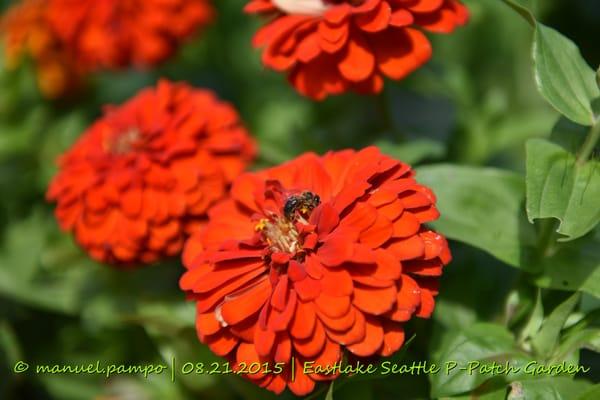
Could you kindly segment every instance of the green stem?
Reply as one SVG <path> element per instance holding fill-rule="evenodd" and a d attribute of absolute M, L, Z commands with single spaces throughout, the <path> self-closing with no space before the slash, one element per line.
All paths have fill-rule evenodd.
<path fill-rule="evenodd" d="M 592 126 L 579 152 L 577 159 L 577 164 L 580 165 L 584 164 L 591 156 L 600 138 L 600 121 Z"/>

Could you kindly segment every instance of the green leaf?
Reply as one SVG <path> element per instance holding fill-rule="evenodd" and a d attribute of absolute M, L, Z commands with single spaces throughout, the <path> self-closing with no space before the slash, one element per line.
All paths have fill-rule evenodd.
<path fill-rule="evenodd" d="M 503 0 L 503 2 L 513 9 L 515 11 L 521 15 L 532 27 L 534 27 L 536 23 L 535 17 L 533 15 L 527 8 L 517 2 L 513 0 Z"/>
<path fill-rule="evenodd" d="M 506 400 L 571 400 L 584 393 L 592 385 L 588 382 L 583 380 L 574 380 L 568 377 L 548 377 L 514 382 L 511 385 L 511 390 Z"/>
<path fill-rule="evenodd" d="M 527 162 L 526 184 L 527 186 L 526 205 L 528 217 L 530 221 L 541 218 L 557 218 L 560 222 L 557 232 L 566 236 L 563 240 L 571 240 L 576 239 L 586 234 L 600 222 L 600 208 L 597 201 L 600 196 L 600 163 L 596 161 L 589 161 L 582 165 L 578 164 L 574 155 L 558 145 L 543 139 L 531 139 L 526 144 Z"/>
<path fill-rule="evenodd" d="M 580 293 L 575 293 L 558 306 L 557 306 L 543 323 L 537 335 L 534 336 L 532 340 L 532 344 L 537 353 L 542 356 L 546 356 L 552 353 L 555 349 L 558 343 L 561 331 L 563 328 L 567 319 L 579 301 L 580 297 Z"/>
<path fill-rule="evenodd" d="M 9 225 L 6 231 L 4 241 L 0 246 L 0 295 L 33 306 L 66 313 L 75 313 L 81 305 L 81 297 L 86 283 L 92 271 L 93 262 L 81 258 L 80 252 L 75 248 L 69 237 L 60 233 L 49 215 L 45 215 L 41 212 L 35 211 L 27 218 Z"/>
<path fill-rule="evenodd" d="M 585 292 L 600 298 L 600 253 L 598 250 L 600 247 L 600 232 L 596 232 L 594 236 L 586 237 L 574 242 L 565 243 L 559 244 L 554 253 L 551 257 L 547 257 L 539 261 L 538 269 L 542 272 L 534 278 L 535 283 L 538 287 L 566 290 L 576 290 Z"/>
<path fill-rule="evenodd" d="M 345 400 L 372 400 L 375 398 L 372 385 L 368 382 L 360 381 L 361 382 L 355 381 L 357 382 L 349 382 L 341 387 L 336 383 L 336 388 L 334 389 L 335 395 L 330 398 L 328 397 L 325 399 L 332 400 L 335 398 Z M 329 391 L 327 395 L 329 396 Z"/>
<path fill-rule="evenodd" d="M 558 347 L 551 361 L 555 362 L 559 362 L 568 358 L 574 353 L 578 353 L 581 348 L 585 348 L 595 352 L 600 352 L 600 329 L 586 329 L 580 330 L 569 335 Z"/>
<path fill-rule="evenodd" d="M 519 267 L 524 253 L 523 245 L 527 245 L 534 236 L 532 226 L 521 223 L 522 205 L 524 194 L 524 182 L 520 176 L 510 172 L 489 168 L 476 168 L 451 165 L 447 164 L 417 168 L 417 180 L 432 188 L 438 199 L 437 206 L 441 214 L 440 219 L 431 225 L 449 238 L 461 241 L 486 251 L 508 264 Z"/>
<path fill-rule="evenodd" d="M 385 140 L 379 141 L 375 144 L 380 148 L 382 152 L 406 163 L 411 164 L 415 164 L 426 159 L 438 159 L 444 156 L 445 150 L 443 143 L 435 140 L 427 139 L 418 139 L 402 144 L 395 144 Z"/>
<path fill-rule="evenodd" d="M 535 304 L 529 319 L 527 323 L 521 332 L 520 339 L 522 341 L 527 339 L 531 337 L 537 333 L 542 325 L 543 321 L 544 313 L 543 306 L 541 298 L 541 292 L 538 288 Z"/>
<path fill-rule="evenodd" d="M 505 400 L 506 398 L 506 384 L 502 383 L 501 385 L 489 385 L 489 381 L 483 384 L 479 387 L 470 392 L 463 395 L 458 396 L 454 396 L 447 398 L 441 398 L 440 400 Z"/>
<path fill-rule="evenodd" d="M 558 111 L 573 121 L 583 125 L 591 125 L 595 123 L 595 117 L 590 103 L 600 95 L 600 91 L 595 81 L 595 74 L 583 58 L 578 48 L 572 41 L 553 29 L 537 23 L 535 32 L 533 53 L 535 64 L 536 83 L 540 92 Z"/>
<path fill-rule="evenodd" d="M 329 385 L 325 398 L 325 400 L 333 400 L 334 386 L 334 382 L 332 381 Z"/>
<path fill-rule="evenodd" d="M 524 141 L 531 138 L 545 136 L 552 128 L 556 113 L 552 109 L 544 107 L 527 109 L 517 112 L 513 110 L 509 110 L 499 121 L 495 119 L 489 123 L 488 128 L 490 131 L 490 145 L 494 154 L 512 148 L 521 148 Z"/>
<path fill-rule="evenodd" d="M 451 330 L 446 333 L 438 349 L 433 356 L 435 363 L 444 369 L 439 373 L 430 375 L 432 397 L 447 396 L 467 392 L 477 387 L 492 377 L 489 374 L 485 375 L 479 374 L 477 370 L 471 371 L 460 369 L 472 363 L 479 361 L 483 364 L 494 360 L 501 362 L 519 356 L 514 344 L 514 336 L 502 326 L 494 324 L 476 323 L 461 331 Z M 456 368 L 445 371 L 447 363 L 453 361 L 457 363 Z"/>
<path fill-rule="evenodd" d="M 23 355 L 19 341 L 13 328 L 8 321 L 2 320 L 0 322 L 0 356 L 3 352 L 4 357 L 0 357 L 0 362 L 4 360 L 8 366 L 13 366 L 18 361 L 23 359 Z"/>
<path fill-rule="evenodd" d="M 570 40 L 557 31 L 536 21 L 531 12 L 526 8 L 510 0 L 503 1 L 526 19 L 534 29 L 533 47 L 532 51 L 534 63 L 535 80 L 539 91 L 551 105 L 568 118 L 577 123 L 588 126 L 595 124 L 595 117 L 592 109 L 591 102 L 600 95 L 600 90 L 597 85 L 594 72 L 583 58 L 577 46 Z"/>
<path fill-rule="evenodd" d="M 52 398 L 58 398 L 66 400 L 78 400 L 84 398 L 98 398 L 101 394 L 102 390 L 102 386 L 88 376 L 75 375 L 41 374 L 40 380 L 47 390 L 52 396 Z"/>
<path fill-rule="evenodd" d="M 581 394 L 575 399 L 578 400 L 596 400 L 600 398 L 600 384 L 597 384 L 592 386 L 587 390 Z"/>

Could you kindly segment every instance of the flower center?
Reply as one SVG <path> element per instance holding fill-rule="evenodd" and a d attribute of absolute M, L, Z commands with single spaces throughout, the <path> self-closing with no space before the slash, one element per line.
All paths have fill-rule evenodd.
<path fill-rule="evenodd" d="M 273 252 L 282 252 L 294 255 L 302 249 L 302 235 L 296 224 L 309 225 L 308 220 L 313 209 L 317 207 L 320 203 L 320 197 L 312 192 L 303 192 L 303 193 L 288 196 L 282 208 L 282 215 L 275 214 L 268 218 L 262 218 L 255 227 L 256 231 L 261 233 L 264 241 L 269 245 L 269 249 Z"/>
<path fill-rule="evenodd" d="M 298 231 L 292 222 L 283 217 L 276 216 L 269 219 L 265 218 L 260 220 L 255 229 L 262 234 L 264 241 L 268 244 L 271 251 L 274 252 L 280 252 L 292 254 L 296 254 L 300 247 Z"/>
<path fill-rule="evenodd" d="M 105 148 L 111 153 L 117 155 L 125 154 L 131 151 L 134 146 L 141 138 L 141 134 L 138 129 L 134 128 L 130 128 L 130 129 L 108 140 L 105 144 Z"/>

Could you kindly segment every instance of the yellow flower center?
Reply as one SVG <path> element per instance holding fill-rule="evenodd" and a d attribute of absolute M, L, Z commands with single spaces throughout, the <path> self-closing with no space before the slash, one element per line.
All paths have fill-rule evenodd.
<path fill-rule="evenodd" d="M 265 218 L 261 219 L 255 227 L 256 231 L 261 233 L 264 241 L 268 244 L 271 251 L 274 252 L 282 252 L 292 254 L 296 254 L 301 248 L 299 241 L 299 234 L 293 223 L 287 219 L 277 216 L 275 216 L 270 219 Z"/>
<path fill-rule="evenodd" d="M 110 139 L 107 139 L 104 144 L 105 150 L 111 153 L 116 155 L 129 153 L 133 147 L 133 145 L 141 139 L 141 133 L 135 128 L 130 128 L 130 129 Z"/>

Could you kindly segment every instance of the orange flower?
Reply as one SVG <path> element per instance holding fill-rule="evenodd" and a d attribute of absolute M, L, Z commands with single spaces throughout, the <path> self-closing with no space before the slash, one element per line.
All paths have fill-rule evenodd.
<path fill-rule="evenodd" d="M 26 55 L 31 56 L 36 64 L 38 84 L 43 94 L 50 98 L 57 98 L 75 89 L 79 84 L 84 71 L 76 65 L 51 26 L 47 18 L 47 0 L 26 0 L 21 3 L 12 7 L 2 18 L 0 28 L 4 40 L 6 58 L 9 67 L 14 68 L 19 64 L 22 57 Z"/>
<path fill-rule="evenodd" d="M 197 304 L 196 325 L 199 339 L 218 355 L 232 360 L 236 368 L 256 362 L 268 363 L 273 372 L 267 373 L 264 366 L 247 377 L 278 394 L 287 387 L 298 396 L 313 391 L 316 381 L 336 378 L 334 374 L 302 373 L 304 362 L 314 360 L 313 368 L 331 366 L 342 359 L 344 348 L 355 357 L 389 356 L 400 348 L 404 340 L 403 324 L 414 316 L 428 318 L 433 311 L 438 279 L 451 257 L 446 239 L 422 225 L 438 218 L 433 192 L 415 181 L 413 172 L 409 166 L 381 154 L 377 148 L 370 147 L 358 152 L 350 150 L 329 153 L 321 157 L 309 153 L 283 165 L 257 173 L 246 173 L 233 182 L 231 196 L 211 209 L 207 225 L 188 240 L 184 252 L 184 264 L 188 267 L 179 284 Z M 277 375 L 274 363 L 284 363 L 283 373 Z"/>
<path fill-rule="evenodd" d="M 431 55 L 431 46 L 425 35 L 417 27 L 436 33 L 448 33 L 468 21 L 468 10 L 457 0 L 251 0 L 244 10 L 249 13 L 267 14 L 274 17 L 254 36 L 253 46 L 263 47 L 262 61 L 269 68 L 287 73 L 291 83 L 301 94 L 320 100 L 331 94 L 338 94 L 351 90 L 362 93 L 379 93 L 383 87 L 383 76 L 399 81 L 428 61 Z"/>
<path fill-rule="evenodd" d="M 56 216 L 62 229 L 73 232 L 77 241 L 97 260 L 123 264 L 138 262 L 149 263 L 165 256 L 174 256 L 180 252 L 186 234 L 206 216 L 207 208 L 224 195 L 228 185 L 250 162 L 255 152 L 254 143 L 240 124 L 236 111 L 228 104 L 221 102 L 209 91 L 194 89 L 186 85 L 161 81 L 156 89 L 146 89 L 122 106 L 107 109 L 104 116 L 94 123 L 59 161 L 60 171 L 51 183 L 46 197 L 57 203 Z"/>
<path fill-rule="evenodd" d="M 173 53 L 181 42 L 188 38 L 212 19 L 213 10 L 207 0 L 49 0 L 49 17 L 61 38 L 73 51 L 81 63 L 94 67 L 113 68 L 126 67 L 130 65 L 143 66 L 151 66 L 163 61 Z"/>

